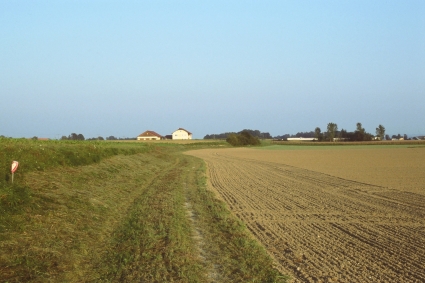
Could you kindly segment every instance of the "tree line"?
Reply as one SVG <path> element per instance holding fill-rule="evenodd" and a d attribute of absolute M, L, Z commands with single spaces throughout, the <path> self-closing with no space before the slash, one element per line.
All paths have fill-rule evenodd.
<path fill-rule="evenodd" d="M 338 124 L 332 122 L 328 123 L 325 133 L 321 131 L 320 127 L 316 127 L 314 132 L 316 137 L 318 141 L 332 141 L 336 140 L 343 141 L 370 141 L 375 139 L 375 135 L 378 139 L 383 140 L 386 138 L 385 133 L 385 127 L 380 124 L 375 130 L 376 135 L 369 133 L 362 127 L 362 123 L 358 122 L 356 125 L 356 129 L 352 132 L 348 132 L 348 131 L 344 129 L 338 130 Z"/>
<path fill-rule="evenodd" d="M 70 135 L 61 137 L 60 140 L 105 140 L 102 136 L 95 137 L 91 138 L 85 139 L 84 135 L 80 134 L 72 133 Z M 137 140 L 137 138 L 118 138 L 114 136 L 108 136 L 110 137 L 106 137 L 106 140 Z"/>
<path fill-rule="evenodd" d="M 81 134 L 71 133 L 71 134 L 67 136 L 63 136 L 59 139 L 62 140 L 85 140 L 85 138 L 83 134 Z"/>
<path fill-rule="evenodd" d="M 204 139 L 227 139 L 229 136 L 234 135 L 238 135 L 242 133 L 242 132 L 246 132 L 250 134 L 250 135 L 259 139 L 272 139 L 273 137 L 267 132 L 262 132 L 258 130 L 255 130 L 245 129 L 239 132 L 227 132 L 219 134 L 206 134 L 208 135 L 204 136 Z"/>
<path fill-rule="evenodd" d="M 338 130 L 338 127 L 336 123 L 330 122 L 332 123 L 328 123 L 326 131 L 323 133 L 320 127 L 316 127 L 314 131 L 306 132 L 299 132 L 294 135 L 286 134 L 273 137 L 267 132 L 263 132 L 256 130 L 245 129 L 239 132 L 227 132 L 219 134 L 209 134 L 204 137 L 204 139 L 228 139 L 230 136 L 239 135 L 243 132 L 247 132 L 252 136 L 261 139 L 274 139 L 285 140 L 288 138 L 302 137 L 307 138 L 317 138 L 318 141 L 332 141 L 335 139 L 346 141 L 369 141 L 374 139 L 375 135 L 367 132 L 362 126 L 360 122 L 356 124 L 356 130 L 352 132 L 348 132 L 348 131 L 344 129 Z M 385 126 L 379 125 L 376 129 L 376 135 L 382 140 L 386 138 L 385 133 Z"/>

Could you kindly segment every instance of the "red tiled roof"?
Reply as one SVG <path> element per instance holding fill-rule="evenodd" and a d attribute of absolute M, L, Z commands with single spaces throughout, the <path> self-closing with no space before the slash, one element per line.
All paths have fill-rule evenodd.
<path fill-rule="evenodd" d="M 139 137 L 146 136 L 156 136 L 160 138 L 162 138 L 162 136 L 154 131 L 148 130 L 139 135 Z"/>
<path fill-rule="evenodd" d="M 37 138 L 37 140 L 45 141 L 50 140 L 49 138 Z M 26 138 L 29 139 L 34 139 L 32 138 Z"/>

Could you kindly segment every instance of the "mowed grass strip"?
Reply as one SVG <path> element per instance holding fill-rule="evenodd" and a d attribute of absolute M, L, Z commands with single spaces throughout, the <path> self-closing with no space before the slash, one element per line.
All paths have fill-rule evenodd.
<path fill-rule="evenodd" d="M 192 228 L 186 212 L 184 190 L 182 179 L 185 168 L 180 159 L 175 157 L 174 163 L 158 175 L 155 179 L 133 203 L 122 224 L 114 233 L 111 246 L 105 259 L 100 265 L 106 273 L 101 277 L 102 281 L 121 282 L 207 282 L 205 266 L 196 252 L 196 244 L 192 237 Z"/>

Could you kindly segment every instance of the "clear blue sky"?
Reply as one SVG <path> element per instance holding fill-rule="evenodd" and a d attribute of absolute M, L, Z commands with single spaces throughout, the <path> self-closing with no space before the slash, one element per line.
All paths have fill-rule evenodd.
<path fill-rule="evenodd" d="M 82 134 L 87 138 L 100 136 L 135 137 L 149 128 L 165 136 L 180 127 L 190 130 L 197 139 L 209 134 L 254 129 L 269 132 L 273 136 L 313 130 L 318 126 L 324 131 L 329 122 L 337 123 L 339 128 L 354 132 L 357 122 L 361 122 L 366 131 L 373 133 L 379 124 L 385 125 L 388 134 L 425 135 L 425 1 L 382 1 L 378 0 L 332 1 L 217 1 L 38 1 L 0 0 L 0 135 L 16 137 L 43 137 L 56 138 L 73 133 Z"/>

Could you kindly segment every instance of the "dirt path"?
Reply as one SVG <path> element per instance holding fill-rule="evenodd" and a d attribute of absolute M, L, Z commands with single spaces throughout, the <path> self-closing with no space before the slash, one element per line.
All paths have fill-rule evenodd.
<path fill-rule="evenodd" d="M 273 255 L 281 272 L 293 274 L 294 282 L 425 282 L 425 195 L 416 193 L 341 177 L 277 162 L 271 158 L 265 160 L 263 151 L 246 155 L 237 150 L 200 150 L 189 153 L 205 160 L 208 167 L 208 175 L 211 189 L 216 191 L 228 204 L 233 213 L 245 222 L 253 234 L 267 249 Z"/>

